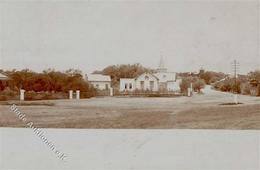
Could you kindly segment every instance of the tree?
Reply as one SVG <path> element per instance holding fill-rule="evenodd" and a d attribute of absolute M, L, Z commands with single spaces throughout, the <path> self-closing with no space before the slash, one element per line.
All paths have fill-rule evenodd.
<path fill-rule="evenodd" d="M 52 91 L 57 92 L 61 92 L 66 93 L 70 90 L 79 90 L 84 93 L 88 96 L 92 96 L 96 93 L 95 92 L 94 88 L 91 88 L 89 84 L 84 80 L 80 70 L 70 69 L 64 72 L 54 71 L 56 70 L 52 69 L 45 70 L 41 73 L 34 72 L 27 69 L 19 71 L 14 70 L 5 72 L 10 78 L 11 80 L 7 83 L 10 88 L 14 90 L 22 88 L 26 90 L 26 91 L 43 92 L 50 92 Z"/>
<path fill-rule="evenodd" d="M 219 91 L 230 92 L 241 93 L 241 84 L 242 80 L 239 78 L 235 80 L 235 78 L 226 78 L 226 79 L 222 81 L 215 84 L 214 83 L 214 88 L 217 89 L 221 90 Z"/>
<path fill-rule="evenodd" d="M 200 74 L 199 75 L 200 78 L 204 80 L 206 84 L 210 84 L 222 79 L 226 76 L 224 73 L 215 72 L 211 71 L 207 71 L 205 72 L 204 72 Z"/>
<path fill-rule="evenodd" d="M 250 72 L 248 75 L 250 82 L 253 87 L 257 88 L 257 95 L 260 96 L 260 70 L 257 70 L 253 72 Z"/>
<path fill-rule="evenodd" d="M 181 82 L 180 85 L 180 89 L 182 93 L 186 94 L 189 87 L 190 89 L 191 85 L 192 82 L 193 78 L 194 77 L 189 76 L 191 77 L 183 77 Z"/>
<path fill-rule="evenodd" d="M 180 88 L 182 93 L 187 93 L 187 89 L 191 87 L 191 83 L 192 85 L 192 87 L 194 91 L 199 92 L 200 92 L 202 88 L 204 88 L 206 83 L 205 82 L 202 78 L 201 80 L 199 77 L 188 76 L 190 77 L 186 77 L 182 78 L 182 83 L 181 81 Z"/>
<path fill-rule="evenodd" d="M 205 82 L 203 79 L 198 79 L 193 83 L 193 87 L 194 91 L 196 91 L 200 93 L 202 88 L 204 88 L 206 83 Z"/>

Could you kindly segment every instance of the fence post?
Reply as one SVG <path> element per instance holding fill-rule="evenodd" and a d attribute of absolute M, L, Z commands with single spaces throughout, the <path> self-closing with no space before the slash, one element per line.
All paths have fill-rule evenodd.
<path fill-rule="evenodd" d="M 113 88 L 110 88 L 110 96 L 113 96 Z"/>
<path fill-rule="evenodd" d="M 21 89 L 20 90 L 20 100 L 23 101 L 24 101 L 24 99 L 25 95 L 24 97 L 25 90 Z"/>
<path fill-rule="evenodd" d="M 78 90 L 76 90 L 76 99 L 79 100 L 80 98 L 80 91 Z"/>
<path fill-rule="evenodd" d="M 69 99 L 73 99 L 73 91 L 71 90 L 69 90 Z"/>
<path fill-rule="evenodd" d="M 191 88 L 188 88 L 188 97 L 192 96 L 191 95 Z"/>

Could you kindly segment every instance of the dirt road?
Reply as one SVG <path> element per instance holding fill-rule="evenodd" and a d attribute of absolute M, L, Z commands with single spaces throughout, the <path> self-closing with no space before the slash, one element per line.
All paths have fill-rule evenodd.
<path fill-rule="evenodd" d="M 48 106 L 35 105 L 27 106 L 18 106 L 19 110 L 26 115 L 27 119 L 33 122 L 37 127 L 58 128 L 159 128 L 212 129 L 260 129 L 260 98 L 248 96 L 239 95 L 238 100 L 244 104 L 233 106 L 224 106 L 219 104 L 233 102 L 233 95 L 229 93 L 225 93 L 213 90 L 208 86 L 203 90 L 204 94 L 196 94 L 191 97 L 161 98 L 139 98 L 117 97 L 111 97 L 97 98 L 78 100 L 65 100 L 47 101 L 55 104 Z M 0 126 L 5 127 L 26 127 L 26 125 L 16 117 L 15 113 L 11 112 L 8 105 L 0 105 Z M 36 103 L 40 104 L 42 101 Z"/>

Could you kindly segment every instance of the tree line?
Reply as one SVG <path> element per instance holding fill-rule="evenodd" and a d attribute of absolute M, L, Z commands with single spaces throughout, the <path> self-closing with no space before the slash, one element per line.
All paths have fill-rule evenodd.
<path fill-rule="evenodd" d="M 89 82 L 84 81 L 81 71 L 73 69 L 68 70 L 64 72 L 56 71 L 52 69 L 44 70 L 43 72 L 39 73 L 32 71 L 28 69 L 26 69 L 19 71 L 15 70 L 9 71 L 1 71 L 10 78 L 7 82 L 1 82 L 0 85 L 1 90 L 8 88 L 9 90 L 18 92 L 20 90 L 18 89 L 23 89 L 27 91 L 27 92 L 31 91 L 36 92 L 49 92 L 56 93 L 60 92 L 62 93 L 66 93 L 70 90 L 80 90 L 82 93 L 82 97 L 87 96 L 91 97 L 91 96 L 95 95 L 95 89 L 91 86 L 87 83 Z"/>
<path fill-rule="evenodd" d="M 246 75 L 238 75 L 237 78 L 230 76 L 228 76 L 224 79 L 223 80 L 213 84 L 213 87 L 218 90 L 226 92 L 233 92 L 241 94 L 250 95 L 260 96 L 260 70 L 256 70 L 251 72 Z"/>
<path fill-rule="evenodd" d="M 182 73 L 178 73 L 178 76 L 181 77 L 182 81 L 180 85 L 181 92 L 183 93 L 187 93 L 187 89 L 191 87 L 191 83 L 192 85 L 193 91 L 198 92 L 200 93 L 202 88 L 204 88 L 206 84 L 209 85 L 224 78 L 226 76 L 225 74 L 220 72 L 216 72 L 210 71 L 200 70 L 200 72 L 198 73 L 186 72 Z"/>

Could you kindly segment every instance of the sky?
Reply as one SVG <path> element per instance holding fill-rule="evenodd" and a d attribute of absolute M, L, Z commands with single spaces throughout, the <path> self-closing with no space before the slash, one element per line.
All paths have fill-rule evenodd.
<path fill-rule="evenodd" d="M 197 71 L 202 67 L 207 70 L 219 71 L 231 74 L 232 69 L 231 62 L 236 58 L 240 64 L 240 73 L 246 73 L 260 68 L 259 5 L 257 0 L 232 1 L 210 0 L 189 0 L 147 1 L 142 0 L 136 1 L 90 1 L 50 0 L 38 1 L 28 0 L 14 1 L 0 0 L 0 69 L 18 69 L 28 68 L 35 71 L 41 71 L 48 68 L 53 68 L 60 71 L 72 68 L 79 69 L 86 73 L 96 70 L 101 70 L 108 65 L 121 64 L 131 64 L 138 63 L 150 68 L 157 68 L 161 56 L 168 70 L 176 72 Z"/>

